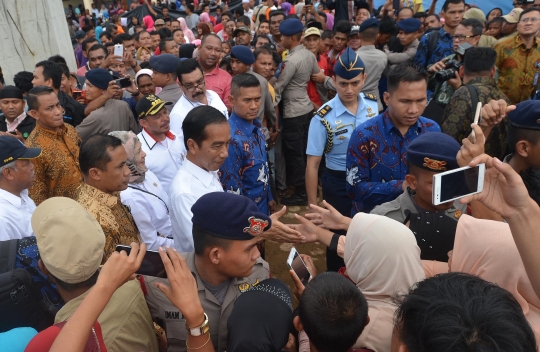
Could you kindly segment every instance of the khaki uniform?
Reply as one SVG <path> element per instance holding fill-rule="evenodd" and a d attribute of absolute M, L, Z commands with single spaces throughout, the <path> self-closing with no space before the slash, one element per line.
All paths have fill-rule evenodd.
<path fill-rule="evenodd" d="M 417 207 L 412 198 L 411 195 L 414 191 L 408 189 L 408 191 L 403 193 L 397 198 L 394 200 L 375 207 L 370 213 L 371 214 L 382 215 L 403 223 L 407 217 L 406 211 L 408 210 L 412 213 L 417 213 L 421 210 Z M 467 204 L 461 204 L 456 200 L 451 208 L 445 211 L 443 214 L 457 221 L 462 214 L 466 213 L 467 208 Z"/>
<path fill-rule="evenodd" d="M 262 259 L 258 259 L 250 276 L 245 278 L 232 278 L 221 306 L 211 292 L 206 288 L 195 267 L 195 253 L 183 253 L 188 266 L 196 278 L 199 296 L 202 306 L 209 319 L 210 331 L 212 342 L 217 352 L 224 352 L 227 347 L 227 320 L 231 313 L 237 297 L 243 292 L 259 282 L 269 278 L 269 264 Z M 166 279 L 161 279 L 153 277 L 145 277 L 146 288 L 147 292 L 146 299 L 153 320 L 165 329 L 169 345 L 168 352 L 187 351 L 186 342 L 188 335 L 184 319 L 179 311 L 154 284 L 159 280 L 168 284 Z"/>
<path fill-rule="evenodd" d="M 162 90 L 157 96 L 166 102 L 172 102 L 172 105 L 167 105 L 165 106 L 168 112 L 170 113 L 172 109 L 178 100 L 182 97 L 183 93 L 183 92 L 177 83 L 175 81 L 175 83 L 165 86 Z"/>
<path fill-rule="evenodd" d="M 356 52 L 359 57 L 361 58 L 364 63 L 367 76 L 363 87 L 362 92 L 366 94 L 370 94 L 377 97 L 378 111 L 383 111 L 383 106 L 380 99 L 378 86 L 382 75 L 387 65 L 387 55 L 383 52 L 379 50 L 373 45 L 361 46 Z"/>
<path fill-rule="evenodd" d="M 259 112 L 257 118 L 262 125 L 265 115 L 267 120 L 267 126 L 271 127 L 275 125 L 276 121 L 276 115 L 272 97 L 270 94 L 268 86 L 268 81 L 263 77 L 255 72 L 249 71 L 249 73 L 255 76 L 259 81 L 261 85 L 261 94 L 262 100 Z"/>

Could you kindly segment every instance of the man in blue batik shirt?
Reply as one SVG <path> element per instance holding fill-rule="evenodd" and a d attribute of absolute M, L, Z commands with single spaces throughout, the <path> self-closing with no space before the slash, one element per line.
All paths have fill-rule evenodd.
<path fill-rule="evenodd" d="M 231 86 L 231 95 L 228 100 L 233 108 L 229 121 L 231 132 L 231 140 L 229 145 L 228 156 L 219 172 L 224 191 L 243 195 L 253 200 L 257 205 L 261 213 L 268 214 L 275 212 L 276 204 L 272 197 L 269 182 L 269 172 L 265 138 L 261 130 L 261 124 L 257 119 L 262 99 L 260 82 L 256 77 L 250 74 L 245 73 L 234 76 Z"/>
<path fill-rule="evenodd" d="M 421 116 L 426 106 L 427 100 L 427 73 L 416 65 L 404 63 L 394 67 L 388 75 L 388 92 L 384 92 L 384 100 L 388 107 L 386 111 L 376 117 L 365 122 L 356 128 L 351 136 L 347 152 L 346 167 L 347 190 L 353 206 L 351 217 L 360 212 L 369 212 L 376 206 L 393 200 L 399 196 L 407 186 L 405 179 L 407 173 L 406 150 L 409 144 L 420 135 L 429 132 L 440 132 L 440 126 L 435 122 Z"/>

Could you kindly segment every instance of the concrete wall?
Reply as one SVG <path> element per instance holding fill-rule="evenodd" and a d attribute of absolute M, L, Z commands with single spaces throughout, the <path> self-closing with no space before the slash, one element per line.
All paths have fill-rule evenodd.
<path fill-rule="evenodd" d="M 17 72 L 24 71 L 33 72 L 36 63 L 58 53 L 65 58 L 71 71 L 76 71 L 76 64 L 63 7 L 62 0 L 0 0 L 0 63 L 6 84 L 13 84 L 13 77 Z"/>

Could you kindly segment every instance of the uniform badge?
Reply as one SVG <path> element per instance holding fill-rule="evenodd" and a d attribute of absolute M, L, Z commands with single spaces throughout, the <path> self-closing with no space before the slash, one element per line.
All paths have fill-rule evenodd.
<path fill-rule="evenodd" d="M 461 216 L 462 215 L 462 211 L 458 210 L 456 210 L 455 214 L 454 212 L 454 217 L 457 219 L 459 219 Z"/>
<path fill-rule="evenodd" d="M 324 107 L 320 109 L 317 113 L 320 117 L 324 117 L 327 113 L 331 111 L 333 109 L 330 106 L 326 105 Z"/>
<path fill-rule="evenodd" d="M 246 232 L 254 236 L 258 236 L 262 234 L 265 228 L 268 224 L 267 220 L 258 219 L 253 216 L 252 216 L 247 220 L 250 222 L 250 226 L 244 228 L 242 232 Z"/>
<path fill-rule="evenodd" d="M 246 292 L 250 287 L 249 283 L 243 283 L 238 286 L 239 291 L 242 293 Z"/>
<path fill-rule="evenodd" d="M 368 93 L 364 93 L 365 98 L 369 99 L 370 100 L 377 101 L 377 97 L 375 95 Z"/>
<path fill-rule="evenodd" d="M 367 107 L 367 111 L 368 111 L 367 117 L 370 118 L 376 115 L 370 107 Z"/>
<path fill-rule="evenodd" d="M 442 161 L 431 159 L 425 156 L 423 166 L 435 171 L 444 171 L 448 169 L 446 167 L 447 163 L 446 161 Z"/>
<path fill-rule="evenodd" d="M 258 279 L 252 284 L 252 288 L 253 287 L 257 286 L 260 282 L 259 279 Z"/>

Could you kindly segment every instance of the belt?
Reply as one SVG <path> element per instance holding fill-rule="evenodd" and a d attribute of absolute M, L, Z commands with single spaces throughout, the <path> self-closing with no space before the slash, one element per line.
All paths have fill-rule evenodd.
<path fill-rule="evenodd" d="M 326 167 L 326 172 L 328 172 L 330 174 L 335 176 L 346 177 L 346 171 L 342 171 L 334 170 L 327 168 Z"/>

